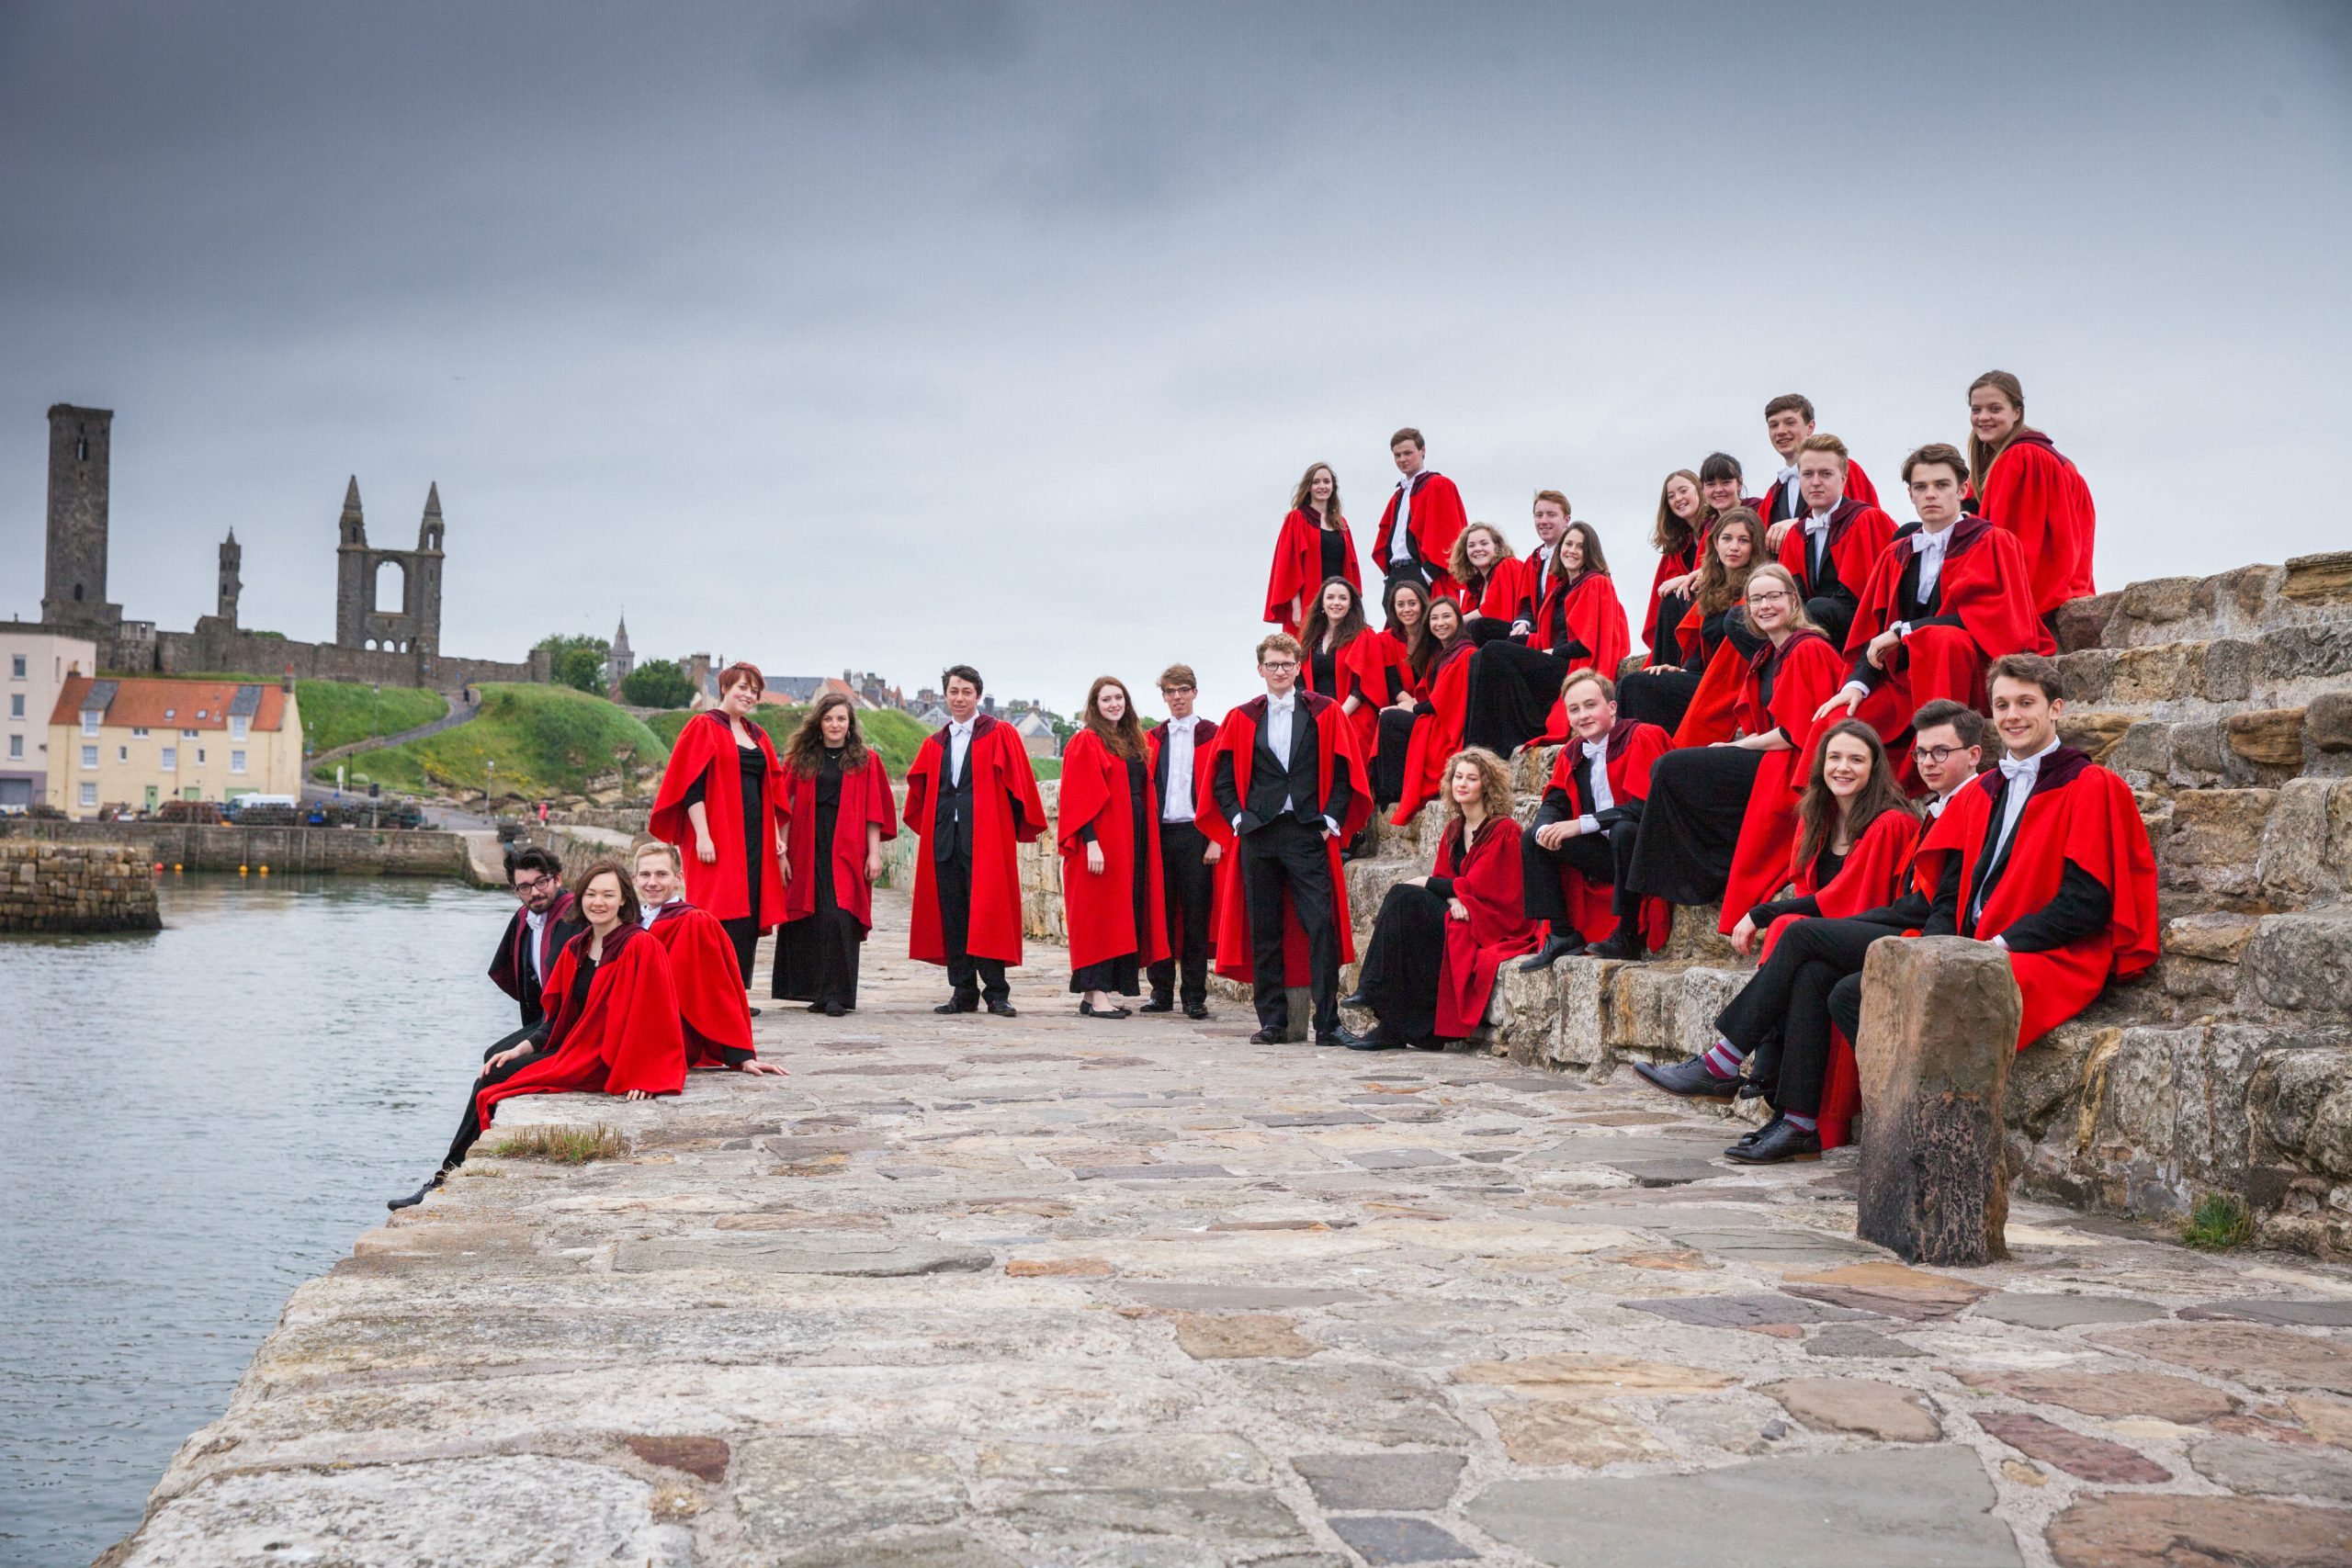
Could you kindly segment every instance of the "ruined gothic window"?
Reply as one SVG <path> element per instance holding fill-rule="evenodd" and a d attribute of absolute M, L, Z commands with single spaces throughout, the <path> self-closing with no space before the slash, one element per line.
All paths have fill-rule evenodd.
<path fill-rule="evenodd" d="M 76 461 L 88 461 L 88 442 L 86 436 L 77 440 Z"/>

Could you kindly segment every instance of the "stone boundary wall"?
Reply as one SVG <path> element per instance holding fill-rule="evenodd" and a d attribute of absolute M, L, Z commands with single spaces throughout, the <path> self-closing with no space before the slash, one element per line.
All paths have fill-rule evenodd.
<path fill-rule="evenodd" d="M 320 873 L 346 875 L 420 875 L 470 880 L 467 845 L 461 835 L 447 831 L 184 825 L 162 823 L 76 822 L 15 818 L 0 820 L 0 846 L 12 841 L 121 848 L 143 867 L 158 862 L 193 871 L 227 871 L 266 865 L 273 874 Z"/>
<path fill-rule="evenodd" d="M 152 864 L 127 848 L 21 840 L 0 840 L 0 932 L 97 932 L 158 930 L 161 925 Z"/>
<path fill-rule="evenodd" d="M 644 836 L 648 831 L 650 807 L 591 807 L 567 809 L 550 809 L 548 818 L 550 825 L 571 827 L 588 827 L 627 833 L 634 837 Z"/>

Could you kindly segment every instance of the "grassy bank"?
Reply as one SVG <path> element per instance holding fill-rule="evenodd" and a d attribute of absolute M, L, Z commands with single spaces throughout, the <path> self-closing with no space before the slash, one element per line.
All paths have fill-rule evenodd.
<path fill-rule="evenodd" d="M 669 755 L 667 744 L 641 721 L 603 698 L 560 686 L 528 684 L 485 684 L 480 715 L 472 721 L 418 741 L 358 753 L 345 763 L 352 773 L 403 793 L 478 793 L 494 777 L 498 795 L 529 797 L 585 793 L 590 780 L 616 772 L 617 757 L 627 751 L 631 774 L 645 794 Z"/>
<path fill-rule="evenodd" d="M 447 701 L 440 693 L 401 687 L 376 688 L 368 684 L 322 681 L 298 681 L 297 694 L 308 751 L 322 751 L 379 736 L 395 734 L 438 719 L 448 712 Z"/>
<path fill-rule="evenodd" d="M 911 714 L 888 710 L 858 713 L 858 720 L 869 746 L 881 756 L 894 778 L 901 778 L 930 731 Z M 795 706 L 763 706 L 752 715 L 752 721 L 765 729 L 780 751 L 808 710 Z M 647 721 L 666 745 L 673 743 L 681 728 L 694 715 L 683 710 L 658 715 Z M 1040 780 L 1058 778 L 1059 759 L 1032 759 Z"/>

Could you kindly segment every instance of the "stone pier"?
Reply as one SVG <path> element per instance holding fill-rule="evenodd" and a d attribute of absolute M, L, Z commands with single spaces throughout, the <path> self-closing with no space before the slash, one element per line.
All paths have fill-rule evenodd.
<path fill-rule="evenodd" d="M 0 932 L 94 932 L 154 931 L 161 926 L 154 879 L 148 861 L 130 849 L 0 840 Z"/>

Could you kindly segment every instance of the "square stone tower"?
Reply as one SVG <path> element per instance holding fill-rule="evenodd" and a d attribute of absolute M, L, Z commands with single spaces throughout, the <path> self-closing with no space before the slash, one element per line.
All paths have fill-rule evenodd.
<path fill-rule="evenodd" d="M 43 621 L 52 627 L 110 644 L 121 629 L 121 607 L 107 599 L 111 411 L 57 404 L 47 411 L 51 428 Z"/>

